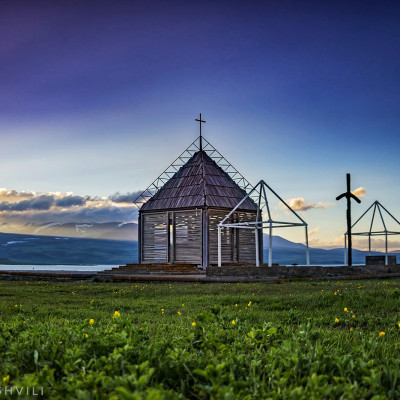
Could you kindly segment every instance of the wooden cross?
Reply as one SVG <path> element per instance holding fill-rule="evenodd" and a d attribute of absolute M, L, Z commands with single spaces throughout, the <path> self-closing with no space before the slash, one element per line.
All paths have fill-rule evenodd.
<path fill-rule="evenodd" d="M 200 151 L 202 151 L 202 125 L 200 124 L 205 123 L 207 122 L 204 120 L 202 120 L 201 114 L 200 112 L 200 116 L 199 119 L 195 119 L 195 121 L 199 122 L 200 128 Z"/>
<path fill-rule="evenodd" d="M 336 200 L 339 200 L 346 196 L 347 202 L 347 229 L 348 251 L 348 266 L 352 266 L 352 250 L 351 229 L 351 198 L 352 198 L 359 203 L 361 203 L 361 202 L 355 195 L 351 193 L 350 184 L 350 175 L 348 172 L 346 176 L 347 180 L 347 192 L 343 193 L 336 198 Z"/>

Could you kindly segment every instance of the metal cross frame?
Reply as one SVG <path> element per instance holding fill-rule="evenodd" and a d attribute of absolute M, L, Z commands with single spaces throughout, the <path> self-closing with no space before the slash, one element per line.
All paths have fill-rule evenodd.
<path fill-rule="evenodd" d="M 251 184 L 243 177 L 235 167 L 231 165 L 223 155 L 208 141 L 203 136 L 199 136 L 196 140 L 189 145 L 184 152 L 181 153 L 169 167 L 164 170 L 160 176 L 156 179 L 134 200 L 133 204 L 138 208 L 139 208 L 151 198 L 185 163 L 198 151 L 204 151 L 212 159 L 216 162 L 218 166 L 224 170 L 233 180 L 237 185 L 247 192 L 251 188 Z"/>
<path fill-rule="evenodd" d="M 382 209 L 400 226 L 400 222 L 378 201 L 375 201 L 361 216 L 351 227 L 352 228 L 373 208 L 372 218 L 369 231 L 352 233 L 353 236 L 368 236 L 368 241 L 369 255 L 371 255 L 371 236 L 385 236 L 385 265 L 388 265 L 388 235 L 400 235 L 400 231 L 390 231 L 387 229 L 385 221 L 383 217 Z M 377 209 L 384 229 L 383 231 L 373 231 L 373 226 Z M 344 258 L 344 262 L 346 265 L 346 238 L 349 232 L 345 232 L 344 237 L 345 241 Z"/>
<path fill-rule="evenodd" d="M 220 268 L 222 264 L 221 243 L 221 232 L 222 228 L 249 229 L 254 230 L 255 236 L 255 242 L 256 246 L 255 250 L 256 254 L 255 259 L 257 268 L 260 266 L 259 257 L 259 249 L 258 230 L 263 230 L 264 226 L 269 226 L 269 255 L 268 266 L 272 267 L 272 232 L 273 228 L 282 228 L 304 226 L 305 228 L 306 256 L 306 264 L 310 266 L 308 236 L 308 224 L 264 181 L 262 179 L 257 185 L 252 188 L 250 192 L 226 215 L 218 225 L 218 265 Z M 301 222 L 293 222 L 275 221 L 272 217 L 268 201 L 266 188 L 286 206 Z M 232 223 L 225 223 L 229 218 L 240 206 L 247 198 L 251 198 L 258 206 L 256 221 Z M 262 214 L 260 216 L 262 208 L 266 208 L 268 216 L 268 220 L 263 220 Z"/>

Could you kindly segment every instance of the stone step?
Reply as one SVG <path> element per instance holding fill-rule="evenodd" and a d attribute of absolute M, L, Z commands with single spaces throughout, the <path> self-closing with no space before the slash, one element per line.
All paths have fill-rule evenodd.
<path fill-rule="evenodd" d="M 110 270 L 102 272 L 103 274 L 110 275 L 121 275 L 125 274 L 132 275 L 205 275 L 205 271 L 202 270 L 193 265 L 189 264 L 128 264 L 124 266 L 115 267 Z"/>

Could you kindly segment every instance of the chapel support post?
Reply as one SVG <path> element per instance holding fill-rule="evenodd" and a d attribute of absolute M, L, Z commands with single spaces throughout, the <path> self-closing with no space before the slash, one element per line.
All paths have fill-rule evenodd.
<path fill-rule="evenodd" d="M 308 267 L 310 264 L 309 248 L 308 231 L 308 225 L 305 225 L 305 233 L 306 251 L 306 263 Z"/>

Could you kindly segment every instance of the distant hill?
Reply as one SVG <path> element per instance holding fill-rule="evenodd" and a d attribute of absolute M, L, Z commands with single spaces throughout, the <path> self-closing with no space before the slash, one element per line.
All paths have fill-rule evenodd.
<path fill-rule="evenodd" d="M 279 236 L 274 236 L 273 234 L 272 239 L 272 247 L 278 249 L 305 249 L 305 245 L 301 243 L 296 243 L 283 238 Z M 263 238 L 263 247 L 268 249 L 269 245 L 269 235 L 264 233 Z"/>
<path fill-rule="evenodd" d="M 111 228 L 110 233 L 113 240 L 94 238 L 30 235 L 0 233 L 0 264 L 47 264 L 51 265 L 58 264 L 89 265 L 123 265 L 127 263 L 133 263 L 138 261 L 137 242 L 128 240 L 117 240 Z M 284 265 L 297 264 L 306 264 L 305 246 L 299 243 L 294 243 L 277 236 L 273 236 L 272 262 Z M 327 249 L 310 248 L 310 260 L 312 265 L 341 265 L 344 261 L 344 249 Z M 364 264 L 367 252 L 353 249 L 353 264 Z M 264 262 L 268 262 L 268 235 L 264 240 Z M 396 254 L 400 259 L 400 253 L 391 252 L 392 255 Z M 374 252 L 373 255 L 382 255 L 383 253 Z M 106 228 L 103 232 L 107 232 Z"/>
<path fill-rule="evenodd" d="M 48 223 L 49 224 L 35 225 L 30 224 L 23 227 L 24 234 L 43 236 L 58 236 L 80 238 L 107 239 L 114 240 L 120 240 L 137 241 L 138 237 L 138 229 L 136 223 L 123 223 L 119 222 L 101 223 L 68 223 L 64 224 L 56 222 Z"/>
<path fill-rule="evenodd" d="M 127 263 L 137 262 L 137 242 L 86 238 L 72 238 L 57 236 L 47 236 L 0 233 L 0 264 L 34 264 L 53 265 L 57 264 L 86 265 L 123 265 Z"/>

